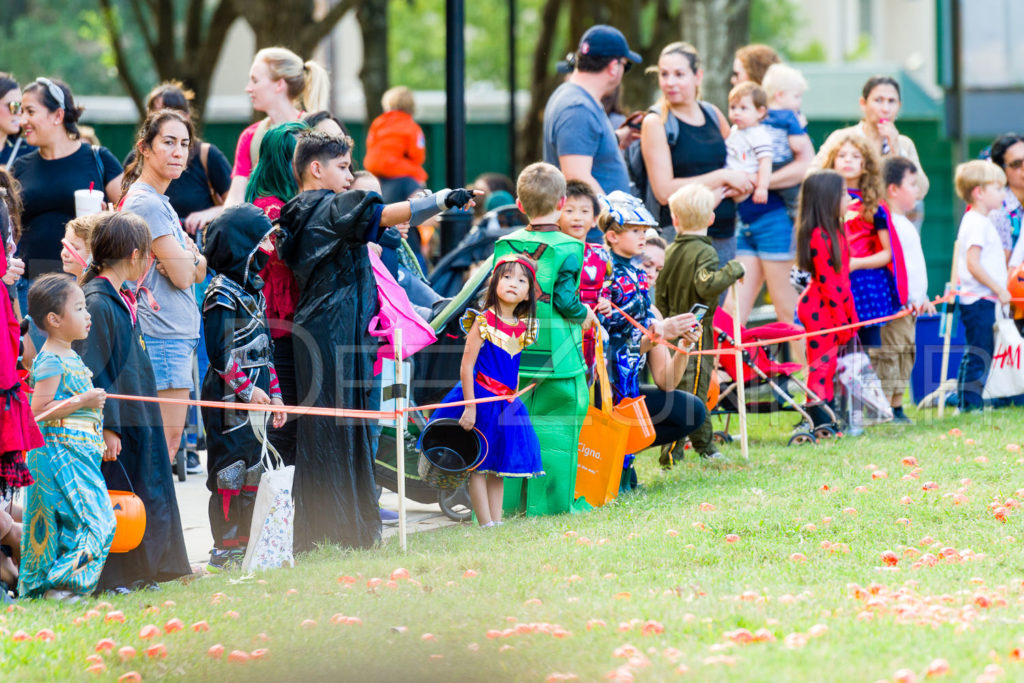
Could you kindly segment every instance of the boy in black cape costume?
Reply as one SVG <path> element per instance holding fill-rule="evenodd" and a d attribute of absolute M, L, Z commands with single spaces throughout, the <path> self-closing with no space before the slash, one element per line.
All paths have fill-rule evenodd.
<path fill-rule="evenodd" d="M 207 229 L 205 251 L 208 267 L 216 273 L 206 290 L 202 307 L 206 349 L 211 362 L 202 385 L 202 400 L 282 405 L 281 391 L 274 366 L 270 332 L 266 318 L 266 303 L 262 290 L 264 283 L 258 273 L 266 265 L 273 248 L 270 237 L 276 230 L 262 210 L 248 203 L 229 207 L 209 224 Z M 261 461 L 263 443 L 253 425 L 266 425 L 266 413 L 203 407 L 202 413 L 207 435 L 208 461 L 209 517 L 214 543 L 208 568 L 213 572 L 242 562 L 247 546 L 256 494 L 264 467 Z M 280 428 L 284 421 L 284 413 L 274 415 L 274 428 Z"/>
<path fill-rule="evenodd" d="M 102 462 L 102 471 L 109 490 L 133 490 L 143 501 L 146 511 L 146 526 L 141 545 L 126 553 L 110 553 L 104 566 L 97 589 L 124 592 L 130 588 L 151 587 L 154 583 L 168 581 L 191 574 L 159 406 L 155 403 L 108 398 L 103 408 L 103 430 L 120 436 L 121 449 L 116 462 Z M 93 264 L 85 275 L 90 278 L 83 286 L 87 308 L 93 324 L 87 339 L 73 345 L 93 374 L 93 385 L 109 393 L 157 397 L 155 378 L 134 310 L 134 296 L 126 285 L 117 290 L 108 278 L 94 276 L 113 263 L 104 262 L 103 248 L 97 249 L 104 235 L 109 233 L 107 242 L 130 242 L 124 235 L 126 221 L 138 221 L 144 238 L 140 242 L 148 253 L 149 231 L 140 218 L 128 212 L 109 216 L 95 228 L 93 238 Z"/>
<path fill-rule="evenodd" d="M 367 242 L 376 242 L 387 227 L 411 220 L 415 225 L 446 208 L 472 204 L 473 193 L 466 190 L 443 190 L 434 195 L 385 206 L 380 196 L 374 192 L 346 191 L 351 181 L 351 139 L 312 131 L 300 134 L 293 165 L 300 180 L 300 193 L 282 208 L 279 225 L 286 233 L 278 244 L 282 258 L 294 273 L 301 292 L 294 318 L 295 365 L 298 393 L 304 405 L 370 410 L 379 409 L 380 380 L 372 372 L 379 342 L 368 333 L 369 321 L 378 311 L 377 285 L 369 262 Z M 380 540 L 381 524 L 374 478 L 374 460 L 379 430 L 375 419 L 303 416 L 299 419 L 293 492 L 295 502 L 294 551 L 311 551 L 318 543 L 337 543 L 351 547 L 368 547 Z"/>

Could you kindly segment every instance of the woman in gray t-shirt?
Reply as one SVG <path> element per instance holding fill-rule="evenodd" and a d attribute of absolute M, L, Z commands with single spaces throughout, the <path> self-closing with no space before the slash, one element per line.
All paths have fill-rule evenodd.
<path fill-rule="evenodd" d="M 184 232 L 178 217 L 164 194 L 171 181 L 179 177 L 186 167 L 193 135 L 191 123 L 180 112 L 162 109 L 149 115 L 140 130 L 135 148 L 135 159 L 125 171 L 123 210 L 135 212 L 146 221 L 152 236 L 153 267 L 147 272 L 138 291 L 138 317 L 147 351 L 153 366 L 159 397 L 187 399 L 193 386 L 192 359 L 199 339 L 200 317 L 192 286 L 206 277 L 206 261 L 196 245 Z M 169 456 L 173 461 L 186 423 L 186 406 L 160 404 Z"/>

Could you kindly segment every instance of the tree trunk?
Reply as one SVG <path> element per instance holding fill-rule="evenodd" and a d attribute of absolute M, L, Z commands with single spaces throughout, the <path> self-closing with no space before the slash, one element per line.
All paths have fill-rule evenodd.
<path fill-rule="evenodd" d="M 561 0 L 547 0 L 542 10 L 541 28 L 534 50 L 530 81 L 530 104 L 522 128 L 522 135 L 518 147 L 519 157 L 516 166 L 521 167 L 543 158 L 543 113 L 548 97 L 562 80 L 562 76 L 553 70 L 557 48 L 555 38 L 556 30 L 561 8 Z"/>
<path fill-rule="evenodd" d="M 717 105 L 724 110 L 727 103 L 734 51 L 749 41 L 750 0 L 684 0 L 681 15 L 683 39 L 694 44 L 702 56 L 704 75 L 700 97 Z"/>
<path fill-rule="evenodd" d="M 255 33 L 256 49 L 274 46 L 287 47 L 305 59 L 309 58 L 322 39 L 326 37 L 342 17 L 351 10 L 356 9 L 366 0 L 340 0 L 329 8 L 324 16 L 319 16 L 317 0 L 232 0 L 239 15 L 245 19 Z"/>
<path fill-rule="evenodd" d="M 218 0 L 205 25 L 202 19 L 207 3 L 202 0 L 167 0 L 158 4 L 155 12 L 152 4 L 141 0 L 128 0 L 137 31 L 145 42 L 160 81 L 178 79 L 197 94 L 192 105 L 201 126 L 213 75 L 229 29 L 238 15 L 231 0 Z M 120 7 L 114 7 L 113 0 L 98 0 L 118 67 L 118 75 L 132 99 L 141 118 L 145 117 L 144 93 L 132 75 L 117 19 Z M 185 17 L 185 27 L 180 26 L 177 17 Z M 175 2 L 185 6 L 176 8 Z"/>
<path fill-rule="evenodd" d="M 360 75 L 366 106 L 366 118 L 367 124 L 382 113 L 381 98 L 389 86 L 388 31 L 388 0 L 363 0 L 357 11 L 357 18 L 360 24 L 363 46 L 363 60 Z"/>

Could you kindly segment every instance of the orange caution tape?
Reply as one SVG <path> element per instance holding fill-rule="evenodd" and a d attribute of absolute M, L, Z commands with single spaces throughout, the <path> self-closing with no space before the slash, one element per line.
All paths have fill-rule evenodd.
<path fill-rule="evenodd" d="M 448 403 L 441 403 L 422 406 L 410 406 L 399 410 L 389 411 L 378 411 L 332 408 L 313 406 L 284 406 L 213 401 L 189 399 L 180 399 L 107 393 L 105 398 L 121 400 L 165 404 L 266 412 L 282 412 L 290 414 L 313 416 L 379 419 L 396 419 L 399 414 L 417 412 L 439 408 L 504 401 L 510 402 L 520 397 L 534 388 L 536 384 L 530 385 L 510 396 L 498 396 Z M 34 418 L 36 422 L 40 422 L 63 407 L 80 401 L 80 395 L 62 400 Z"/>

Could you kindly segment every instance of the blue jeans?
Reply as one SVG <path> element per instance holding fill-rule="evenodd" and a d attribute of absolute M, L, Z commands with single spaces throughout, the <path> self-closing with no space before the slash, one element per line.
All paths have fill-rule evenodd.
<path fill-rule="evenodd" d="M 963 411 L 979 409 L 983 408 L 982 394 L 989 370 L 994 350 L 994 339 L 993 326 L 995 322 L 995 301 L 979 300 L 970 304 L 960 304 L 960 316 L 965 330 L 966 342 L 966 350 L 962 358 L 958 373 L 957 388 L 958 407 Z"/>

